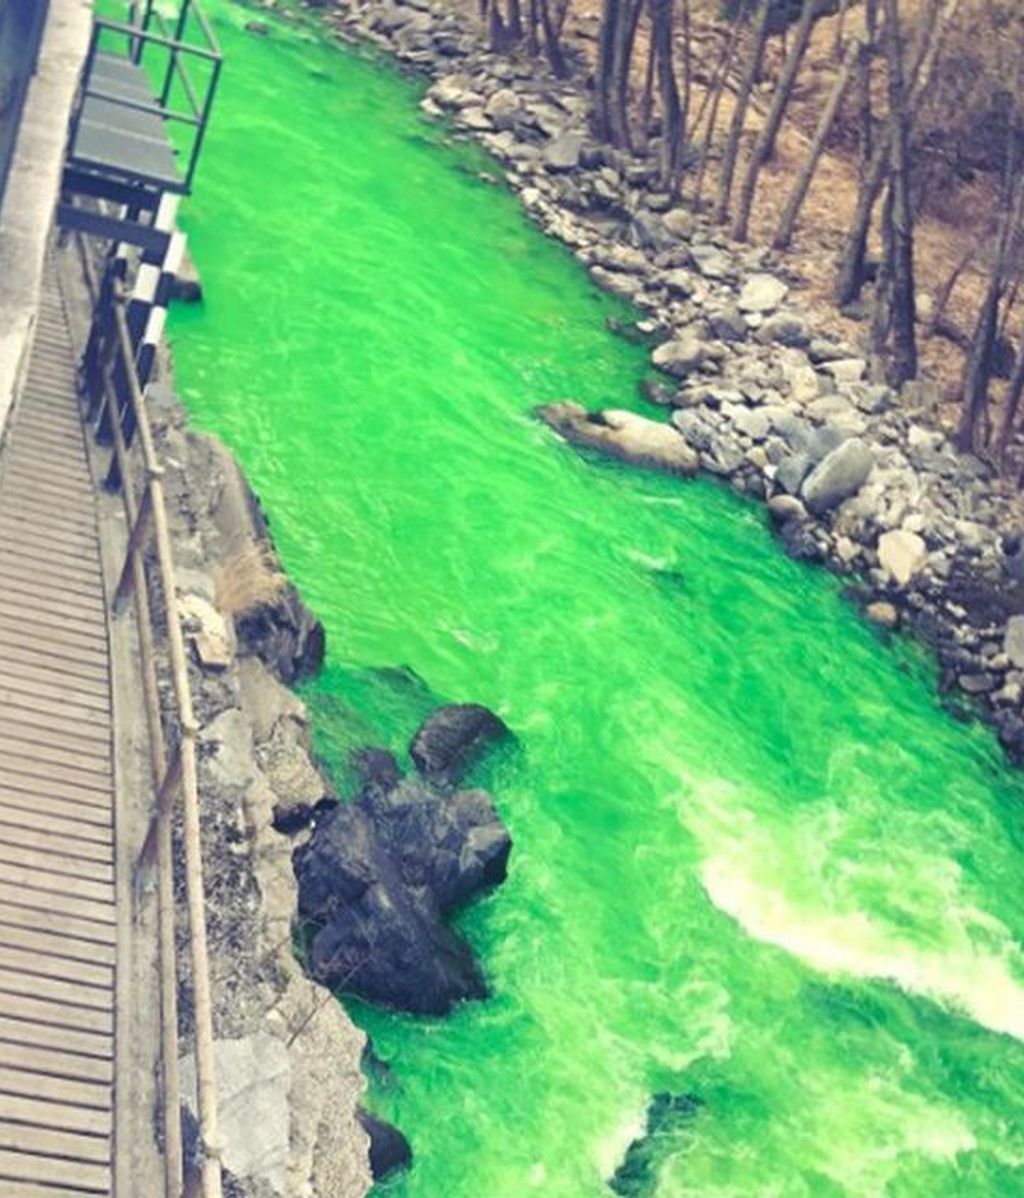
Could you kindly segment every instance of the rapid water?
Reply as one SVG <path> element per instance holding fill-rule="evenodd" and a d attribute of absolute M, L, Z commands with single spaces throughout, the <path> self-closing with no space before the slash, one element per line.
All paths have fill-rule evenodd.
<path fill-rule="evenodd" d="M 388 1189 L 410 1198 L 601 1198 L 655 1092 L 696 1095 L 702 1105 L 664 1134 L 638 1190 L 666 1198 L 1003 1198 L 1024 1194 L 1024 795 L 987 731 L 955 724 L 937 708 L 930 668 L 906 644 L 885 645 L 839 597 L 835 581 L 786 559 L 769 537 L 762 511 L 705 482 L 687 485 L 578 456 L 530 417 L 534 404 L 570 396 L 590 405 L 631 405 L 645 355 L 602 331 L 610 306 L 567 255 L 529 226 L 512 196 L 477 177 L 488 161 L 451 145 L 417 113 L 418 86 L 382 67 L 275 27 L 267 40 L 242 33 L 245 12 L 210 0 L 229 61 L 187 226 L 208 297 L 202 308 L 176 310 L 171 324 L 179 386 L 196 421 L 234 446 L 264 501 L 284 563 L 328 628 L 328 667 L 307 692 L 322 748 L 344 785 L 346 750 L 369 740 L 402 751 L 421 714 L 438 700 L 479 700 L 501 712 L 521 744 L 483 773 L 516 840 L 508 884 L 461 918 L 493 984 L 494 998 L 436 1022 L 351 1007 L 388 1067 L 376 1070 L 372 1104 L 411 1136 L 417 1163 Z"/>

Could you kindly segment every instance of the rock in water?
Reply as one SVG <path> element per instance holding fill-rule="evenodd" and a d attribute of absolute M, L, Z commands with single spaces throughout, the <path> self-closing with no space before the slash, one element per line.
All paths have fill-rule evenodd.
<path fill-rule="evenodd" d="M 648 1108 L 645 1133 L 631 1143 L 622 1162 L 608 1184 L 611 1191 L 625 1198 L 648 1198 L 656 1193 L 660 1165 L 679 1147 L 678 1133 L 694 1116 L 703 1104 L 700 1098 L 691 1094 L 672 1094 L 667 1092 L 655 1094 Z"/>
<path fill-rule="evenodd" d="M 868 477 L 873 467 L 873 455 L 867 445 L 858 438 L 850 438 L 826 455 L 805 480 L 802 487 L 802 497 L 808 509 L 817 514 L 827 511 L 845 499 L 857 493 Z"/>
<path fill-rule="evenodd" d="M 509 736 L 509 730 L 501 719 L 485 707 L 475 704 L 451 704 L 439 708 L 426 719 L 414 736 L 410 746 L 410 755 L 419 772 L 427 779 L 437 784 L 456 785 L 475 760 L 491 745 Z"/>
<path fill-rule="evenodd" d="M 699 457 L 676 428 L 624 411 L 612 410 L 589 414 L 581 405 L 569 402 L 540 406 L 537 410 L 538 416 L 570 443 L 599 450 L 636 465 L 687 476 L 695 474 L 699 466 Z"/>
<path fill-rule="evenodd" d="M 449 756 L 438 759 L 443 769 L 443 784 L 419 777 L 402 778 L 393 757 L 384 750 L 361 750 L 356 765 L 364 786 L 356 800 L 321 815 L 308 842 L 296 850 L 293 861 L 298 884 L 299 915 L 308 936 L 308 965 L 315 979 L 371 1002 L 418 1014 L 446 1015 L 457 1002 L 486 996 L 486 983 L 467 943 L 447 927 L 444 921 L 462 905 L 505 879 L 511 839 L 486 791 L 449 791 L 467 759 L 464 753 L 509 732 L 501 721 L 486 709 L 473 707 L 475 736 L 465 740 L 442 739 Z M 442 718 L 436 726 L 450 728 Z"/>
<path fill-rule="evenodd" d="M 369 1139 L 369 1157 L 371 1172 L 375 1182 L 380 1182 L 399 1170 L 409 1167 L 412 1162 L 412 1150 L 408 1141 L 399 1129 L 375 1116 L 360 1106 L 356 1112 L 356 1117 Z"/>

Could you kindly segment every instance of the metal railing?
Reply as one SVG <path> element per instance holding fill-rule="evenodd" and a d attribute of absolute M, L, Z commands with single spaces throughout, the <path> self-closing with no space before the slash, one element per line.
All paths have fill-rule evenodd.
<path fill-rule="evenodd" d="M 114 286 L 112 310 L 97 348 L 102 392 L 86 413 L 88 419 L 102 419 L 111 434 L 113 456 L 129 532 L 127 550 L 112 601 L 114 619 L 125 611 L 129 597 L 134 597 L 154 792 L 154 810 L 135 868 L 135 898 L 155 869 L 157 889 L 161 1012 L 162 1101 L 166 1198 L 180 1198 L 184 1192 L 180 1097 L 173 822 L 180 814 L 181 864 L 185 885 L 193 1004 L 198 1123 L 200 1132 L 202 1198 L 222 1198 L 222 1190 L 201 840 L 196 748 L 199 726 L 194 709 L 177 596 L 175 571 L 163 485 L 164 470 L 156 450 L 145 398 L 135 367 L 135 353 L 126 316 L 127 294 L 119 283 Z M 166 668 L 171 680 L 171 710 L 163 711 L 159 691 L 154 612 L 161 614 L 167 641 Z M 85 241 L 75 235 L 83 272 L 95 310 L 101 293 Z M 137 450 L 130 454 L 125 437 L 125 420 L 131 419 L 138 436 Z M 153 570 L 147 569 L 147 550 L 152 542 Z"/>
<path fill-rule="evenodd" d="M 168 20 L 152 0 L 147 0 L 140 20 L 135 20 L 136 4 L 130 5 L 128 22 L 120 22 L 98 16 L 94 18 L 93 30 L 83 75 L 80 104 L 89 97 L 131 110 L 150 114 L 191 129 L 191 139 L 184 149 L 183 191 L 190 192 L 220 77 L 223 60 L 215 32 L 196 0 L 183 0 L 175 16 Z M 111 37 L 124 40 L 131 62 L 162 80 L 152 102 L 135 99 L 107 91 L 93 83 L 93 64 L 102 47 Z M 198 90 L 188 66 L 191 57 L 194 67 L 204 63 L 205 76 Z M 177 107 L 174 102 L 176 81 L 185 103 Z M 166 63 L 152 64 L 154 54 L 166 55 Z M 193 26 L 198 30 L 199 41 L 188 41 Z"/>

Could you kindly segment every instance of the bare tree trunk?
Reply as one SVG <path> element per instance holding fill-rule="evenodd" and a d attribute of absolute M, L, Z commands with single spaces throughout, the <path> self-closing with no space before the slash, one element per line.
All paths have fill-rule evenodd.
<path fill-rule="evenodd" d="M 866 55 L 868 49 L 856 38 L 849 43 L 844 61 L 826 105 L 820 116 L 806 159 L 788 200 L 773 242 L 773 249 L 784 250 L 791 244 L 797 220 L 822 154 L 829 134 L 837 115 L 842 98 L 848 86 L 854 67 L 862 56 Z"/>
<path fill-rule="evenodd" d="M 972 240 L 968 246 L 965 252 L 958 261 L 934 298 L 933 309 L 928 321 L 925 331 L 925 336 L 929 338 L 935 336 L 957 283 L 964 272 L 975 258 L 980 248 L 978 240 Z"/>
<path fill-rule="evenodd" d="M 520 0 L 507 0 L 507 31 L 510 42 L 517 45 L 523 38 L 523 29 Z"/>
<path fill-rule="evenodd" d="M 686 142 L 693 86 L 692 28 L 690 0 L 682 0 L 681 12 L 682 16 L 683 60 L 683 91 L 681 101 L 680 124 L 680 161 L 682 158 L 682 149 Z"/>
<path fill-rule="evenodd" d="M 540 20 L 539 5 L 539 0 L 529 0 L 529 12 L 526 35 L 528 53 L 532 56 L 536 56 L 539 51 L 539 46 L 537 34 L 538 25 Z"/>
<path fill-rule="evenodd" d="M 849 0 L 839 0 L 839 9 L 833 49 L 833 57 L 837 63 L 844 60 L 844 42 L 846 18 L 849 4 Z"/>
<path fill-rule="evenodd" d="M 858 88 L 860 99 L 859 113 L 860 123 L 860 145 L 861 171 L 865 171 L 873 156 L 873 109 L 871 91 L 871 68 L 877 42 L 877 8 L 878 0 L 866 0 L 864 35 L 866 51 L 859 60 L 858 69 Z"/>
<path fill-rule="evenodd" d="M 889 98 L 892 156 L 891 188 L 892 192 L 892 302 L 891 309 L 892 354 L 891 384 L 897 388 L 917 375 L 916 326 L 916 301 L 913 252 L 914 220 L 910 197 L 909 129 L 911 120 L 903 74 L 903 49 L 897 0 L 885 0 L 888 34 Z"/>
<path fill-rule="evenodd" d="M 568 78 L 570 72 L 562 50 L 559 33 L 552 19 L 550 7 L 550 0 L 539 0 L 539 8 L 544 37 L 545 49 L 549 64 L 553 74 L 560 79 Z"/>
<path fill-rule="evenodd" d="M 622 8 L 625 0 L 604 0 L 599 39 L 598 64 L 595 82 L 595 132 L 598 138 L 607 142 L 614 141 L 612 92 L 613 88 L 615 47 L 618 25 L 622 18 Z"/>
<path fill-rule="evenodd" d="M 656 51 L 659 92 L 662 114 L 662 131 L 659 171 L 662 186 L 672 190 L 675 186 L 681 141 L 681 108 L 673 64 L 673 0 L 652 0 L 652 42 Z"/>
<path fill-rule="evenodd" d="M 738 20 L 732 28 L 701 108 L 698 112 L 693 128 L 695 137 L 710 99 L 708 123 L 698 159 L 698 166 L 693 198 L 694 206 L 699 209 L 701 204 L 703 189 L 703 185 L 717 123 L 717 115 L 726 80 L 733 61 L 738 40 L 740 26 Z"/>
<path fill-rule="evenodd" d="M 891 125 L 885 129 L 872 149 L 871 159 L 864 169 L 853 221 L 847 234 L 836 287 L 836 301 L 839 306 L 849 304 L 858 297 L 864 282 L 866 253 L 873 211 L 886 179 L 891 145 Z M 959 7 L 960 0 L 936 0 L 936 4 L 926 14 L 918 43 L 914 67 L 911 77 L 908 126 L 912 126 L 926 94 L 945 29 Z"/>
<path fill-rule="evenodd" d="M 656 21 L 655 8 L 657 0 L 650 0 L 650 34 L 645 71 L 644 85 L 641 99 L 640 112 L 640 127 L 645 146 L 648 142 L 653 106 L 653 97 L 656 67 L 656 54 L 654 26 Z"/>
<path fill-rule="evenodd" d="M 715 207 L 715 219 L 723 223 L 728 215 L 734 174 L 751 94 L 759 76 L 769 32 L 771 8 L 770 0 L 760 0 L 760 8 L 745 71 L 738 95 L 728 138 L 724 152 Z"/>
<path fill-rule="evenodd" d="M 775 144 L 800 66 L 806 53 L 819 5 L 819 0 L 803 0 L 801 15 L 792 45 L 775 88 L 767 116 L 754 145 L 741 188 L 740 197 L 731 234 L 736 241 L 746 240 L 750 215 L 759 175 L 763 165 L 773 156 Z"/>
<path fill-rule="evenodd" d="M 1016 426 L 1019 411 L 1024 393 L 1024 343 L 1021 344 L 1013 373 L 1007 389 L 1002 423 L 997 446 L 997 458 L 1001 471 L 1006 472 L 1009 448 Z"/>

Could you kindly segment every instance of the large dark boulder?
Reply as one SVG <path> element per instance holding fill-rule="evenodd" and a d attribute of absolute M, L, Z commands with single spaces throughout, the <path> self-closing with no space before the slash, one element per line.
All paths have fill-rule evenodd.
<path fill-rule="evenodd" d="M 654 1095 L 649 1105 L 643 1134 L 631 1142 L 622 1161 L 609 1183 L 609 1188 L 621 1198 L 648 1198 L 657 1191 L 658 1172 L 665 1160 L 681 1147 L 680 1134 L 698 1112 L 703 1103 L 699 1097 L 691 1094 L 663 1092 Z"/>
<path fill-rule="evenodd" d="M 362 1107 L 357 1107 L 356 1118 L 369 1138 L 369 1159 L 372 1177 L 377 1182 L 383 1181 L 394 1173 L 411 1165 L 412 1161 L 412 1149 L 407 1139 L 399 1129 L 374 1115 Z"/>
<path fill-rule="evenodd" d="M 486 791 L 454 791 L 420 777 L 403 778 L 394 757 L 383 749 L 364 749 L 355 755 L 354 765 L 363 785 L 357 798 L 322 815 L 309 841 L 295 851 L 294 866 L 298 882 L 299 916 L 308 934 L 308 964 L 313 976 L 323 983 L 381 1005 L 421 1014 L 446 1014 L 457 1002 L 486 996 L 486 983 L 469 947 L 445 922 L 460 906 L 504 880 L 512 841 Z M 507 731 L 497 717 L 476 720 L 476 728 Z M 440 775 L 446 779 L 459 772 L 454 755 Z"/>
<path fill-rule="evenodd" d="M 409 750 L 412 760 L 424 778 L 441 785 L 456 785 L 477 758 L 493 744 L 509 736 L 509 730 L 500 718 L 484 706 L 477 704 L 449 704 L 439 708 L 426 719 L 414 736 Z"/>

